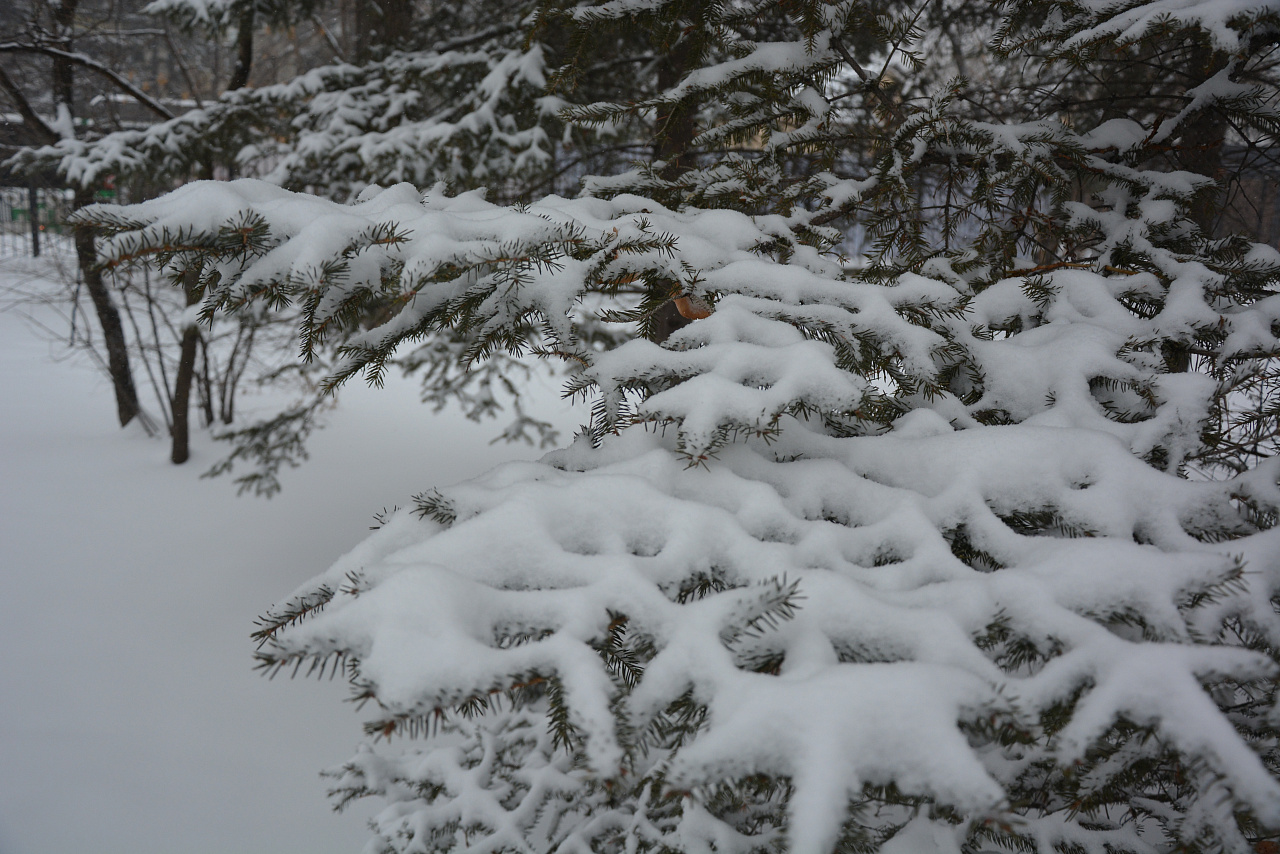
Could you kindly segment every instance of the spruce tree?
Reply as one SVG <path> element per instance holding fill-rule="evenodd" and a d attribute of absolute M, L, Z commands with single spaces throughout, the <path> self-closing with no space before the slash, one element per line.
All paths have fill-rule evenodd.
<path fill-rule="evenodd" d="M 106 260 L 195 271 L 206 317 L 258 304 L 299 306 L 304 357 L 335 348 L 331 387 L 359 374 L 376 381 L 401 349 L 446 337 L 466 366 L 506 353 L 534 353 L 568 365 L 568 392 L 591 402 L 590 419 L 571 445 L 532 463 L 507 464 L 472 482 L 430 489 L 324 574 L 266 613 L 255 636 L 263 670 L 344 675 L 367 714 L 367 744 L 333 777 L 336 802 L 380 797 L 371 850 L 401 852 L 1163 852 L 1265 852 L 1280 838 L 1277 725 L 1280 463 L 1275 458 L 1280 252 L 1212 229 L 1216 175 L 1194 173 L 1212 120 L 1254 145 L 1270 145 L 1278 125 L 1268 61 L 1280 33 L 1277 9 L 1247 2 L 1012 2 L 995 17 L 912 3 L 617 1 L 540 5 L 533 23 L 570 33 L 548 91 L 573 92 L 593 39 L 647 44 L 668 58 L 670 81 L 648 95 L 567 106 L 559 119 L 585 126 L 653 122 L 653 159 L 625 173 L 588 176 L 577 199 L 547 196 L 513 208 L 447 187 L 374 189 L 348 205 L 254 181 L 195 184 L 134 208 L 97 207 L 85 216 L 111 231 Z M 964 78 L 922 93 L 909 72 L 940 68 L 934 48 L 949 42 L 975 76 L 1018 82 L 1000 111 Z M 1175 54 L 1206 61 L 1096 109 L 1099 98 Z M 869 235 L 873 250 L 861 261 L 838 254 L 854 232 Z"/>

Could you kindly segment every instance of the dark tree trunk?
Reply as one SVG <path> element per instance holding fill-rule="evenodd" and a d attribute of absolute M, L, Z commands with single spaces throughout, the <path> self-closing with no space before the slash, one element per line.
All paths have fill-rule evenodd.
<path fill-rule="evenodd" d="M 213 424 L 215 420 L 213 394 L 213 385 L 208 350 L 208 340 L 203 336 L 199 337 L 201 370 L 198 375 L 200 396 L 200 402 L 202 409 L 202 426 L 208 427 Z"/>
<path fill-rule="evenodd" d="M 1190 215 L 1206 237 L 1213 237 L 1217 229 L 1224 194 L 1222 188 L 1225 175 L 1223 153 L 1228 127 L 1227 118 L 1220 109 L 1210 106 L 1189 116 L 1184 123 L 1176 154 L 1176 168 L 1214 179 L 1218 185 L 1197 194 L 1190 208 Z M 1225 53 L 1215 50 L 1207 40 L 1202 39 L 1191 49 L 1187 71 L 1193 85 L 1203 84 L 1227 66 L 1228 58 Z M 1170 341 L 1163 345 L 1162 354 L 1169 371 L 1175 373 L 1187 372 L 1191 367 L 1191 354 L 1188 344 Z"/>
<path fill-rule="evenodd" d="M 113 384 L 120 424 L 124 426 L 140 414 L 140 407 L 132 375 L 126 338 L 119 312 L 98 266 L 95 240 L 92 228 L 87 226 L 75 226 L 74 239 L 81 277 L 93 303 L 101 328 L 109 373 Z M 89 203 L 92 197 L 91 191 L 82 189 L 75 194 L 75 205 L 78 209 Z"/>
<path fill-rule="evenodd" d="M 73 106 L 73 92 L 74 66 L 68 59 L 55 56 L 52 61 L 52 74 L 53 96 L 56 113 L 55 120 L 61 124 L 64 120 L 70 122 L 74 115 Z M 73 50 L 72 36 L 78 4 L 78 0 L 63 0 L 58 4 L 50 4 L 61 44 L 58 46 L 67 53 Z"/>
<path fill-rule="evenodd" d="M 695 135 L 695 105 L 686 100 L 673 105 L 657 116 L 654 138 L 654 158 L 667 163 L 660 175 L 665 179 L 673 180 L 693 165 L 690 149 Z M 675 86 L 683 79 L 690 61 L 690 47 L 683 42 L 677 42 L 670 50 L 667 56 L 658 68 L 657 85 L 660 91 L 665 91 Z"/>
<path fill-rule="evenodd" d="M 189 430 L 190 398 L 195 372 L 195 364 L 199 333 L 195 326 L 190 326 L 184 331 L 181 343 L 180 355 L 175 382 L 172 404 L 173 413 L 171 455 L 171 462 L 175 464 L 185 463 L 189 458 Z"/>
<path fill-rule="evenodd" d="M 175 464 L 185 463 L 189 458 L 189 431 L 190 395 L 195 374 L 195 364 L 199 333 L 195 327 L 188 327 L 183 334 L 172 402 L 173 414 L 171 456 L 171 462 Z"/>
<path fill-rule="evenodd" d="M 184 464 L 189 458 L 189 438 L 190 398 L 196 375 L 196 362 L 200 335 L 199 330 L 194 324 L 183 329 L 178 363 L 171 403 L 172 417 L 172 428 L 171 463 Z M 191 267 L 184 272 L 183 281 L 187 305 L 191 306 L 199 301 L 198 281 L 200 272 L 198 267 Z"/>
<path fill-rule="evenodd" d="M 37 188 L 34 182 L 28 186 L 28 203 L 33 257 L 39 257 L 41 252 L 40 241 L 40 226 L 38 208 L 39 201 Z"/>
<path fill-rule="evenodd" d="M 228 91 L 233 91 L 247 86 L 252 69 L 255 14 L 253 4 L 248 4 L 237 22 L 237 33 L 235 47 L 236 55 L 232 75 L 227 87 Z"/>
<path fill-rule="evenodd" d="M 686 100 L 674 105 L 657 116 L 654 132 L 654 159 L 666 163 L 659 175 L 666 180 L 674 180 L 693 165 L 690 149 L 696 130 L 694 122 L 695 106 Z M 657 86 L 660 91 L 665 91 L 677 85 L 686 73 L 690 59 L 688 44 L 678 41 L 670 50 L 658 69 Z M 692 322 L 680 313 L 673 301 L 668 301 L 655 313 L 651 326 L 652 340 L 661 344 L 673 333 Z"/>
<path fill-rule="evenodd" d="M 118 417 L 122 427 L 139 416 L 141 412 L 131 370 L 126 338 L 118 310 L 98 266 L 94 232 L 89 226 L 76 226 L 73 231 L 79 270 L 96 312 L 102 332 L 108 367 L 116 398 Z M 73 132 L 74 103 L 73 98 L 74 66 L 66 58 L 54 57 L 52 64 L 52 86 L 57 126 L 62 133 Z M 78 0 L 64 0 L 52 7 L 62 48 L 68 52 L 73 49 L 72 36 Z M 91 188 L 76 188 L 73 205 L 77 210 L 94 201 Z"/>
<path fill-rule="evenodd" d="M 380 50 L 388 50 L 397 47 L 410 32 L 413 18 L 413 8 L 411 0 L 355 0 L 354 13 L 356 35 L 354 55 L 354 61 L 358 64 L 369 60 Z"/>
<path fill-rule="evenodd" d="M 1213 236 L 1216 230 L 1223 195 L 1221 187 L 1225 174 L 1223 153 L 1228 127 L 1227 118 L 1221 110 L 1211 106 L 1188 117 L 1178 147 L 1178 168 L 1214 179 L 1220 187 L 1199 194 L 1192 205 L 1191 216 L 1206 236 Z M 1225 53 L 1215 50 L 1206 40 L 1192 48 L 1188 71 L 1197 85 L 1207 81 L 1227 66 L 1228 58 Z"/>
<path fill-rule="evenodd" d="M 657 343 L 662 343 L 674 332 L 692 322 L 681 315 L 676 306 L 674 301 L 668 301 L 654 314 L 651 324 L 651 339 Z"/>

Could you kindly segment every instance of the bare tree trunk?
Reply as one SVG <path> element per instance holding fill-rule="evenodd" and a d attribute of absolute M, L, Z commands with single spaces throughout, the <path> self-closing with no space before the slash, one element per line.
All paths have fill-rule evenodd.
<path fill-rule="evenodd" d="M 79 225 L 74 228 L 74 240 L 81 277 L 94 305 L 102 333 L 108 368 L 116 398 L 118 417 L 122 427 L 140 414 L 140 407 L 131 371 L 127 342 L 120 315 L 98 265 L 95 238 L 91 227 Z M 75 193 L 75 208 L 83 207 L 93 198 L 90 190 L 80 189 Z"/>
<path fill-rule="evenodd" d="M 1188 117 L 1179 143 L 1178 165 L 1181 169 L 1212 178 L 1221 185 L 1225 175 L 1223 153 L 1228 127 L 1227 118 L 1221 110 L 1211 106 Z M 1188 72 L 1197 84 L 1203 84 L 1227 66 L 1228 58 L 1224 52 L 1214 50 L 1208 40 L 1203 40 L 1191 50 Z M 1198 194 L 1191 208 L 1192 217 L 1205 235 L 1211 237 L 1215 234 L 1223 194 L 1220 186 L 1214 190 Z"/>
<path fill-rule="evenodd" d="M 253 4 L 248 4 L 237 22 L 237 33 L 235 46 L 236 54 L 232 75 L 227 88 L 228 92 L 247 86 L 252 68 L 255 15 Z"/>
<path fill-rule="evenodd" d="M 694 122 L 694 105 L 681 101 L 658 115 L 654 132 L 654 159 L 666 163 L 659 175 L 666 180 L 673 180 L 693 165 L 690 149 L 696 130 Z M 660 91 L 665 91 L 678 84 L 686 72 L 690 57 L 688 45 L 677 41 L 658 68 L 657 85 Z M 668 301 L 655 313 L 651 325 L 651 337 L 656 342 L 662 343 L 674 332 L 691 322 L 681 314 L 674 301 Z"/>
<path fill-rule="evenodd" d="M 74 66 L 70 60 L 56 55 L 52 61 L 52 85 L 56 116 L 54 120 L 58 123 L 60 132 L 64 134 L 74 134 L 73 86 Z M 57 4 L 51 4 L 54 19 L 57 26 L 61 49 L 69 54 L 73 49 L 72 38 L 78 4 L 78 0 L 65 0 Z"/>
<path fill-rule="evenodd" d="M 198 376 L 200 405 L 202 409 L 202 426 L 207 427 L 212 425 L 215 419 L 213 395 L 213 386 L 207 340 L 203 335 L 199 337 L 201 369 Z"/>
<path fill-rule="evenodd" d="M 127 344 L 121 318 L 98 266 L 95 238 L 91 226 L 75 226 L 74 239 L 81 277 L 94 305 L 102 332 L 108 367 L 116 398 L 119 421 L 123 427 L 141 413 L 130 365 Z M 52 60 L 52 89 L 56 113 L 56 131 L 65 134 L 74 134 L 73 65 L 68 59 L 56 56 Z M 72 49 L 72 37 L 78 0 L 64 0 L 52 8 L 62 49 L 69 53 Z M 93 201 L 92 189 L 81 187 L 75 190 L 74 206 L 77 210 Z M 45 125 L 42 132 L 51 134 L 55 130 Z"/>
<path fill-rule="evenodd" d="M 34 178 L 28 187 L 28 202 L 32 249 L 32 257 L 39 257 L 41 252 L 40 243 L 40 226 L 38 210 L 39 197 Z"/>
<path fill-rule="evenodd" d="M 690 168 L 693 164 L 690 148 L 695 134 L 695 105 L 684 100 L 659 113 L 656 119 L 654 142 L 654 159 L 667 163 L 660 174 L 667 180 L 672 180 Z M 684 42 L 676 42 L 658 69 L 657 84 L 660 91 L 665 91 L 675 86 L 682 80 L 690 61 L 690 48 Z"/>
<path fill-rule="evenodd" d="M 1196 195 L 1190 208 L 1190 215 L 1206 237 L 1213 237 L 1217 229 L 1223 195 L 1222 186 L 1225 175 L 1223 153 L 1228 127 L 1227 118 L 1220 109 L 1211 106 L 1193 114 L 1186 119 L 1177 150 L 1177 167 L 1183 170 L 1214 179 L 1217 185 Z M 1227 66 L 1228 58 L 1225 53 L 1215 50 L 1207 39 L 1202 38 L 1190 51 L 1188 74 L 1196 85 L 1203 84 Z M 1169 371 L 1177 374 L 1191 369 L 1191 353 L 1187 344 L 1169 341 L 1162 346 L 1162 355 Z"/>
<path fill-rule="evenodd" d="M 194 323 L 183 330 L 172 401 L 171 463 L 184 464 L 189 458 L 189 435 L 190 397 L 196 374 L 196 363 L 200 332 Z M 191 266 L 183 273 L 183 282 L 188 308 L 199 300 L 198 282 L 200 271 L 199 267 Z"/>
<path fill-rule="evenodd" d="M 411 30 L 413 11 L 411 0 L 356 0 L 353 12 L 356 34 L 355 38 L 354 61 L 358 64 L 372 58 L 375 48 L 393 49 Z"/>
<path fill-rule="evenodd" d="M 190 415 L 192 390 L 199 383 L 198 390 L 204 392 L 201 401 L 205 421 L 211 424 L 214 418 L 211 381 L 208 375 L 209 368 L 207 346 L 197 326 L 191 324 L 182 331 L 178 362 L 171 401 L 172 422 L 171 437 L 171 463 L 184 464 L 190 457 Z M 255 9 L 250 3 L 237 21 L 234 65 L 226 91 L 233 91 L 247 86 L 251 75 L 254 53 Z M 199 301 L 199 267 L 191 267 L 184 272 L 183 283 L 188 308 Z M 199 177 L 210 179 L 215 175 L 213 161 L 206 161 L 201 164 Z M 201 351 L 201 345 L 206 345 L 204 352 L 204 376 L 197 373 L 197 359 Z M 234 178 L 235 162 L 226 165 Z"/>
<path fill-rule="evenodd" d="M 191 326 L 184 331 L 181 343 L 180 355 L 174 387 L 171 462 L 175 464 L 185 463 L 189 458 L 189 409 L 190 397 L 195 371 L 195 363 L 199 333 L 195 326 Z"/>

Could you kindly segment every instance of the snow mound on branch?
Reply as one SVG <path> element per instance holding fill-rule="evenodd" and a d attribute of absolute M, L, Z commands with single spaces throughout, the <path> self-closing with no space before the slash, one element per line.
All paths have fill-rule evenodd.
<path fill-rule="evenodd" d="M 388 841 L 396 828 L 415 828 L 420 846 L 444 816 L 455 816 L 490 843 L 521 836 L 535 814 L 546 846 L 582 851 L 608 831 L 679 836 L 746 852 L 763 839 L 734 828 L 734 818 L 689 808 L 672 828 L 606 796 L 608 787 L 630 786 L 660 769 L 665 786 L 694 792 L 763 774 L 791 780 L 785 823 L 792 850 L 829 851 L 863 787 L 892 785 L 976 816 L 1001 814 L 1009 786 L 1035 761 L 1068 764 L 1122 719 L 1150 728 L 1155 738 L 1200 761 L 1265 821 L 1280 821 L 1280 788 L 1199 685 L 1209 675 L 1245 680 L 1274 675 L 1270 659 L 1248 650 L 1193 644 L 1221 615 L 1187 606 L 1191 598 L 1239 571 L 1226 549 L 1203 544 L 1184 531 L 1184 520 L 1227 498 L 1217 484 L 1195 484 L 1153 471 L 1106 434 L 1080 429 L 1017 426 L 958 432 L 921 429 L 914 418 L 901 435 L 834 439 L 791 424 L 773 448 L 733 445 L 709 468 L 683 466 L 663 437 L 633 429 L 595 449 L 581 443 L 534 463 L 513 463 L 437 496 L 453 520 L 447 525 L 403 514 L 318 581 L 339 592 L 319 615 L 277 635 L 266 649 L 275 662 L 343 654 L 358 662 L 360 684 L 376 697 L 384 715 L 370 729 L 389 732 L 414 716 L 440 721 L 447 734 L 396 761 L 358 755 L 345 779 L 374 786 L 396 804 L 376 821 Z M 473 721 L 447 710 L 512 688 L 513 673 L 558 684 L 582 765 L 551 743 L 546 698 Z M 986 721 L 1032 732 L 1045 712 L 1078 696 L 1071 724 L 1044 746 L 1001 747 L 977 735 Z M 703 709 L 704 721 L 676 746 L 653 737 L 640 752 L 626 733 L 645 733 L 686 700 Z M 620 627 L 648 651 L 627 688 L 602 645 Z M 1039 666 L 1010 667 L 982 637 L 997 626 L 1046 654 Z M 1050 506 L 1081 538 L 1020 533 L 1011 516 Z M 541 760 L 504 767 L 502 740 L 514 731 Z M 955 543 L 959 530 L 989 564 L 961 561 Z M 493 761 L 460 758 L 483 743 Z M 937 836 L 923 825 L 900 839 Z M 1137 617 L 1148 638 L 1124 629 Z M 569 808 L 559 795 L 579 791 Z"/>
<path fill-rule="evenodd" d="M 1063 47 L 1068 50 L 1106 38 L 1122 45 L 1138 41 L 1156 26 L 1171 26 L 1200 29 L 1209 35 L 1219 49 L 1233 51 L 1240 47 L 1240 23 L 1254 20 L 1263 15 L 1274 16 L 1278 8 L 1274 0 L 1150 0 L 1119 2 L 1112 0 L 1087 0 L 1076 5 L 1080 14 L 1097 19 L 1093 25 L 1080 28 L 1074 35 L 1063 42 Z"/>

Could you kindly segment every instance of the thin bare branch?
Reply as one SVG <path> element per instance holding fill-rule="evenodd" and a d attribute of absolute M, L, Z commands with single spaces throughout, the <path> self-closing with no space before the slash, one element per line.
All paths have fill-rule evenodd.
<path fill-rule="evenodd" d="M 165 120 L 174 118 L 175 114 L 110 68 L 98 61 L 79 53 L 57 49 L 46 45 L 10 43 L 0 43 L 0 53 L 37 53 L 64 60 L 94 71 L 110 80 L 123 91 L 133 97 L 141 104 Z"/>
<path fill-rule="evenodd" d="M 23 119 L 25 125 L 40 138 L 43 143 L 51 145 L 56 143 L 62 138 L 53 128 L 36 113 L 21 90 L 0 65 L 0 86 L 8 95 Z"/>

